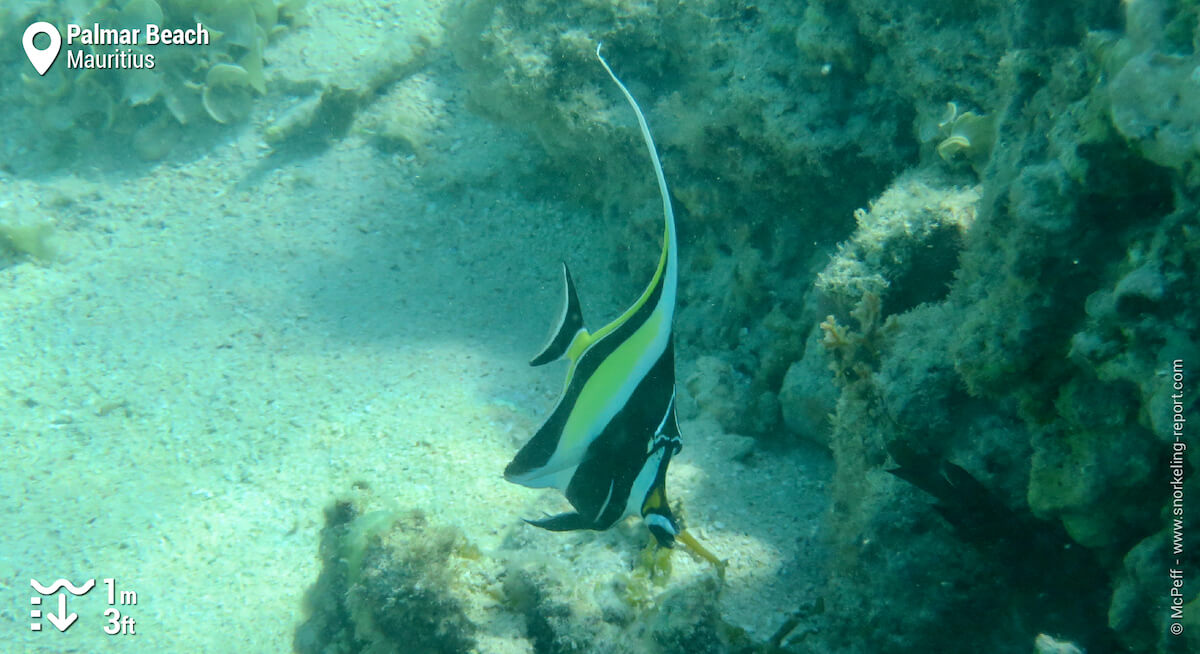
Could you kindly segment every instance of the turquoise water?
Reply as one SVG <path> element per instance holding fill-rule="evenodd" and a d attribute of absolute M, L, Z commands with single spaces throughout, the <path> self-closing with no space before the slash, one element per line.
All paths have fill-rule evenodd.
<path fill-rule="evenodd" d="M 1197 321 L 1200 8 L 1186 0 L 954 4 L 878 0 L 740 3 L 290 0 L 39 0 L 0 7 L 0 95 L 0 392 L 0 626 L 8 652 L 196 652 L 1171 652 L 1197 649 L 1191 422 Z M 639 516 L 602 531 L 548 532 L 522 522 L 572 510 L 561 491 L 507 484 L 502 471 L 557 405 L 567 365 L 528 366 L 559 313 L 566 261 L 593 333 L 632 306 L 655 272 L 664 228 L 658 188 L 632 112 L 595 58 L 597 44 L 644 111 L 669 185 L 678 228 L 679 276 L 674 318 L 675 402 L 682 444 L 665 477 L 671 511 L 720 566 L 684 546 L 659 550 Z M 146 25 L 208 33 L 207 45 L 145 44 Z M 108 46 L 82 43 L 86 28 L 113 30 Z M 45 20 L 62 40 L 52 58 L 53 36 L 25 31 Z"/>

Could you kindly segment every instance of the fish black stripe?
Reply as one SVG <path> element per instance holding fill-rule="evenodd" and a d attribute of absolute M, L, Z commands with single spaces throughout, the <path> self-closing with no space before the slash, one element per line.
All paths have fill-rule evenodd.
<path fill-rule="evenodd" d="M 576 289 L 568 267 L 564 261 L 562 268 L 564 283 L 564 301 L 563 312 L 557 324 L 553 327 L 556 331 L 540 353 L 530 361 L 530 366 L 539 366 L 561 358 L 567 351 L 578 333 L 583 328 L 584 322 Z"/>
<path fill-rule="evenodd" d="M 623 517 L 635 479 L 654 450 L 647 452 L 647 442 L 655 437 L 653 430 L 672 407 L 671 400 L 674 389 L 674 370 L 673 341 L 667 347 L 635 389 L 629 400 L 605 427 L 601 434 L 590 444 L 564 494 L 577 511 L 586 516 L 593 516 L 609 498 L 604 514 L 595 517 L 595 528 L 605 529 Z M 674 416 L 669 416 L 667 430 L 674 432 Z M 659 446 L 671 446 L 677 439 L 667 439 Z M 611 485 L 612 497 L 607 498 Z"/>
<path fill-rule="evenodd" d="M 557 448 L 563 429 L 586 382 L 595 372 L 603 361 L 610 355 L 653 315 L 658 306 L 666 279 L 666 266 L 644 304 L 620 326 L 590 346 L 578 360 L 569 385 L 557 407 L 533 437 L 517 454 L 505 469 L 505 477 L 513 477 L 544 466 L 550 459 Z M 671 349 L 673 340 L 669 339 L 667 349 Z"/>

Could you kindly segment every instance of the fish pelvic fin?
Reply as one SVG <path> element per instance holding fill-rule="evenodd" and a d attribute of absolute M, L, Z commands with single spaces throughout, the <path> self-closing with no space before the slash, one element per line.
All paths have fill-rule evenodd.
<path fill-rule="evenodd" d="M 597 530 L 601 530 L 593 522 L 584 516 L 576 512 L 568 512 L 537 520 L 524 519 L 528 524 L 551 531 L 561 532 L 586 529 Z"/>
<path fill-rule="evenodd" d="M 530 361 L 530 366 L 538 366 L 558 360 L 572 352 L 580 351 L 579 342 L 589 341 L 589 336 L 584 326 L 581 308 L 574 282 L 567 265 L 564 261 L 562 267 L 564 285 L 564 298 L 559 316 L 546 342 L 539 352 Z"/>

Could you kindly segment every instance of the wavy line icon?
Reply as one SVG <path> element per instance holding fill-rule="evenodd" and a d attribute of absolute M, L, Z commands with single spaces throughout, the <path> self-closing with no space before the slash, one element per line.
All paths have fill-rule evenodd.
<path fill-rule="evenodd" d="M 95 579 L 90 579 L 81 586 L 75 586 L 65 579 L 61 578 L 48 587 L 42 585 L 35 579 L 31 579 L 30 584 L 40 594 L 47 595 L 56 592 L 64 587 L 74 595 L 81 595 L 87 593 L 95 584 Z"/>

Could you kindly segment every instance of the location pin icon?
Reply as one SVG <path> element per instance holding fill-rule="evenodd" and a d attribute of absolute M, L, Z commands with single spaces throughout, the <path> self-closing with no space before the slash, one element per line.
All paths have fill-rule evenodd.
<path fill-rule="evenodd" d="M 56 59 L 61 49 L 61 35 L 55 26 L 47 22 L 41 21 L 32 24 L 25 30 L 22 41 L 25 52 L 38 74 L 44 76 Z M 34 44 L 34 39 L 39 34 L 46 34 L 50 40 L 49 46 L 44 49 L 38 49 Z"/>

